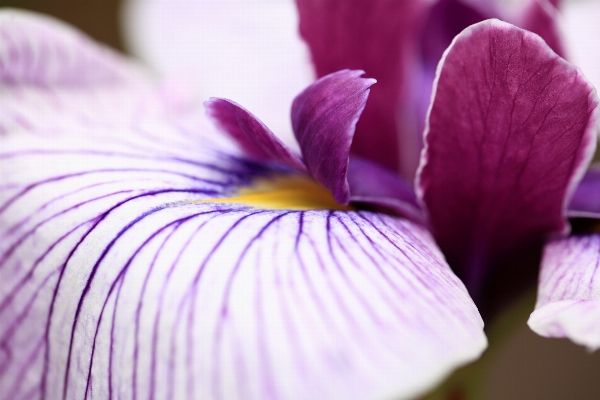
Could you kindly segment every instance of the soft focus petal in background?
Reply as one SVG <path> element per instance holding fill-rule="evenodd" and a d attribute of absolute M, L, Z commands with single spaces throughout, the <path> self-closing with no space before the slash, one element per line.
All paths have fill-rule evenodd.
<path fill-rule="evenodd" d="M 123 15 L 126 41 L 130 50 L 165 76 L 169 76 L 204 98 L 219 97 L 232 99 L 248 108 L 288 144 L 294 145 L 289 116 L 291 102 L 298 93 L 314 80 L 306 47 L 297 33 L 298 17 L 294 0 L 263 1 L 209 0 L 192 1 L 186 0 L 135 0 L 126 2 Z"/>

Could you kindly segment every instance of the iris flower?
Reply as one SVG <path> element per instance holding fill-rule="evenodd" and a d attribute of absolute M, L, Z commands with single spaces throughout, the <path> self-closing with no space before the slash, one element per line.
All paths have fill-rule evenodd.
<path fill-rule="evenodd" d="M 53 19 L 23 12 L 5 11 L 0 14 L 1 47 L 0 144 L 0 392 L 4 398 L 78 399 L 83 398 L 259 398 L 411 398 L 424 392 L 458 366 L 477 358 L 487 345 L 481 315 L 463 283 L 449 266 L 462 276 L 478 303 L 489 271 L 549 239 L 541 273 L 554 268 L 540 286 L 549 295 L 537 310 L 555 331 L 594 346 L 581 332 L 597 332 L 597 320 L 585 326 L 572 318 L 582 307 L 555 308 L 566 301 L 581 300 L 579 288 L 598 297 L 593 266 L 586 263 L 571 281 L 580 284 L 570 291 L 565 285 L 569 254 L 593 247 L 595 236 L 559 238 L 567 232 L 566 206 L 595 149 L 595 91 L 578 70 L 555 54 L 538 36 L 496 19 L 469 26 L 455 38 L 439 65 L 427 121 L 424 150 L 417 180 L 418 202 L 399 175 L 378 164 L 365 145 L 367 130 L 386 133 L 367 105 L 371 89 L 376 104 L 386 104 L 386 89 L 375 97 L 376 82 L 356 69 L 328 72 L 294 98 L 291 120 L 300 153 L 286 146 L 257 117 L 234 101 L 216 98 L 207 102 L 208 119 L 201 104 L 152 78 L 139 67 Z M 576 302 L 597 313 L 595 301 Z M 595 189 L 593 174 L 583 181 Z"/>

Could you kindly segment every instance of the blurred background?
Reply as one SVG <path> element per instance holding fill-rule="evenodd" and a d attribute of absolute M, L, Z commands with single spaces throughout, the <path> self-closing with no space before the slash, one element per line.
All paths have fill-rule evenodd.
<path fill-rule="evenodd" d="M 13 7 L 37 11 L 42 13 L 49 14 L 66 21 L 84 31 L 89 35 L 100 41 L 120 50 L 124 50 L 123 41 L 120 32 L 120 26 L 119 13 L 121 0 L 0 0 L 0 7 Z"/>
<path fill-rule="evenodd" d="M 537 400 L 596 400 L 600 399 L 600 350 L 592 354 L 566 340 L 555 340 L 541 338 L 531 332 L 523 319 L 518 322 L 519 327 L 505 343 L 499 356 L 495 358 L 485 378 L 485 400 Z M 0 6 L 22 8 L 49 14 L 68 22 L 82 30 L 97 40 L 105 43 L 121 51 L 125 51 L 125 41 L 121 31 L 120 0 L 0 0 Z M 600 20 L 600 15 L 596 15 L 596 19 Z"/>

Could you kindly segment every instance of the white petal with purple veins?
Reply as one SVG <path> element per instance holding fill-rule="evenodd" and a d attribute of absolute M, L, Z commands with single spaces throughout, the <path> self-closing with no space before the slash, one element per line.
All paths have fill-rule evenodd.
<path fill-rule="evenodd" d="M 536 308 L 530 317 L 528 324 L 538 334 L 548 337 L 568 338 L 577 343 L 592 349 L 600 349 L 600 234 L 592 234 L 556 240 L 546 245 L 543 256 Z"/>
<path fill-rule="evenodd" d="M 409 397 L 422 393 L 457 366 L 478 357 L 486 345 L 481 318 L 464 287 L 448 267 L 429 234 L 422 227 L 394 217 L 364 212 L 262 210 L 204 202 L 210 198 L 227 196 L 267 169 L 232 154 L 232 146 L 205 121 L 203 108 L 179 103 L 140 80 L 135 83 L 83 81 L 75 85 L 57 81 L 19 80 L 1 83 L 0 186 L 0 398 L 80 399 L 85 398 L 165 399 L 374 398 L 389 395 Z M 61 52 L 49 53 L 49 65 L 58 66 Z M 97 48 L 85 40 L 82 46 L 95 55 Z"/>

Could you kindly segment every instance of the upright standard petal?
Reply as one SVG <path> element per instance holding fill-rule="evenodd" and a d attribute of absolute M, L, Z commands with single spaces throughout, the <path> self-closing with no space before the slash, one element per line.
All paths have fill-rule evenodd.
<path fill-rule="evenodd" d="M 420 196 L 427 208 L 432 231 L 450 263 L 474 296 L 478 297 L 481 285 L 490 271 L 485 268 L 528 245 L 539 244 L 552 235 L 566 232 L 568 228 L 564 215 L 566 206 L 595 149 L 595 110 L 598 103 L 595 91 L 578 70 L 560 58 L 536 35 L 496 20 L 488 20 L 468 28 L 457 37 L 439 65 L 433 101 L 430 109 L 418 185 Z"/>
<path fill-rule="evenodd" d="M 375 83 L 374 79 L 359 78 L 365 72 L 359 71 L 342 70 L 328 75 L 320 79 L 302 92 L 294 100 L 291 113 L 293 130 L 302 151 L 304 161 L 314 178 L 330 190 L 338 203 L 347 204 L 350 199 L 350 195 L 347 179 L 347 172 L 350 147 L 352 143 L 356 124 L 364 108 L 369 96 L 369 88 Z"/>
<path fill-rule="evenodd" d="M 362 117 L 357 125 L 355 138 L 352 145 L 352 153 L 377 162 L 396 172 L 399 168 L 400 144 L 397 117 L 401 98 L 407 89 L 407 80 L 414 62 L 416 43 L 426 2 L 419 0 L 393 1 L 377 0 L 346 1 L 342 0 L 296 0 L 300 15 L 300 33 L 310 47 L 313 62 L 319 77 L 346 68 L 364 70 L 368 76 L 377 79 L 378 85 L 373 88 L 371 96 Z"/>
<path fill-rule="evenodd" d="M 228 134 L 232 139 L 236 141 L 247 156 L 265 162 L 274 161 L 298 170 L 306 172 L 306 168 L 301 159 L 279 140 L 277 136 L 255 116 L 241 106 L 230 100 L 217 98 L 213 98 L 205 104 L 209 115 L 224 133 Z"/>
<path fill-rule="evenodd" d="M 120 84 L 36 85 L 27 81 L 0 82 L 0 107 L 4 131 L 0 139 L 0 399 L 28 398 L 57 399 L 109 398 L 140 399 L 210 398 L 219 399 L 355 399 L 417 396 L 457 366 L 476 358 L 486 345 L 482 321 L 462 282 L 451 272 L 429 234 L 422 227 L 397 218 L 365 212 L 263 210 L 209 201 L 226 196 L 258 175 L 264 176 L 267 169 L 232 152 L 205 121 L 203 110 L 171 105 L 151 86 Z M 45 65 L 60 68 L 61 52 Z M 99 49 L 87 41 L 83 46 L 94 52 Z"/>
<path fill-rule="evenodd" d="M 542 262 L 536 307 L 528 322 L 532 330 L 543 336 L 549 337 L 568 338 L 575 342 L 594 350 L 600 348 L 600 234 L 574 236 L 564 239 L 555 240 L 546 245 Z"/>

